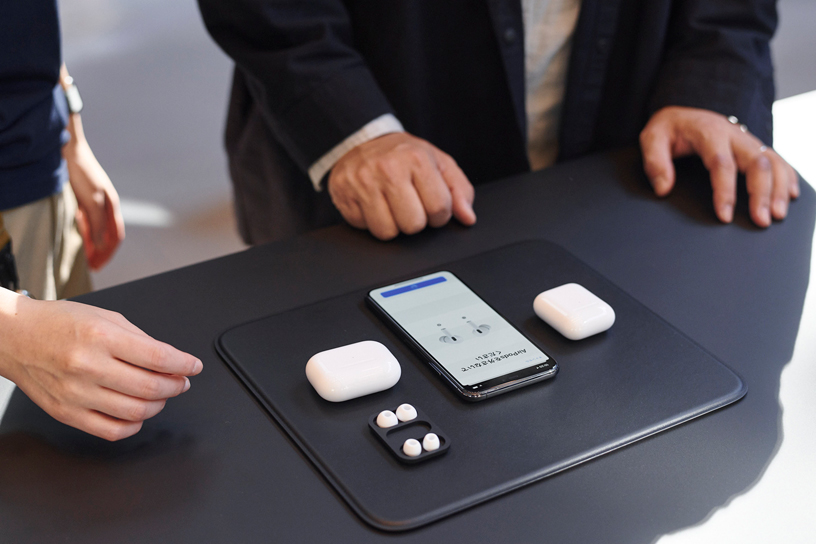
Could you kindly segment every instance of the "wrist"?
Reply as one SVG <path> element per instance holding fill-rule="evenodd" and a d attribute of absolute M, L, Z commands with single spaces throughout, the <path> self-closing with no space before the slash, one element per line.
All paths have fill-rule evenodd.
<path fill-rule="evenodd" d="M 75 162 L 80 159 L 83 155 L 87 153 L 89 146 L 81 130 L 78 131 L 74 128 L 78 120 L 73 118 L 78 118 L 79 114 L 71 114 L 69 122 L 69 126 L 70 140 L 62 147 L 62 155 L 64 159 L 69 162 Z"/>
<path fill-rule="evenodd" d="M 22 319 L 21 315 L 26 312 L 26 302 L 34 302 L 26 297 L 4 288 L 0 288 L 0 375 L 16 383 L 15 374 L 15 368 L 19 366 L 16 347 L 23 333 L 20 323 Z"/>

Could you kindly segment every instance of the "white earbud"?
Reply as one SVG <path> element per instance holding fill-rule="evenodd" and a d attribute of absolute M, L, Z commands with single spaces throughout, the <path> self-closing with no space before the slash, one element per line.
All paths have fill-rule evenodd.
<path fill-rule="evenodd" d="M 406 440 L 403 446 L 403 452 L 407 455 L 411 457 L 415 457 L 420 455 L 422 451 L 422 447 L 418 440 L 412 438 Z"/>
<path fill-rule="evenodd" d="M 397 418 L 402 422 L 406 422 L 414 419 L 418 416 L 416 410 L 411 404 L 402 404 L 397 408 L 396 413 Z"/>
<path fill-rule="evenodd" d="M 395 414 L 388 410 L 383 410 L 377 417 L 376 421 L 377 425 L 381 428 L 389 428 L 394 426 L 398 424 L 398 420 Z"/>
<path fill-rule="evenodd" d="M 422 445 L 425 450 L 430 452 L 437 450 L 440 446 L 440 441 L 438 437 L 435 433 L 427 433 L 424 438 Z"/>
<path fill-rule="evenodd" d="M 488 334 L 491 329 L 490 325 L 483 324 L 477 326 L 474 322 L 470 320 L 466 322 L 474 328 L 472 332 L 474 336 L 484 336 Z"/>
<path fill-rule="evenodd" d="M 445 328 L 440 329 L 446 334 L 439 339 L 442 343 L 453 344 L 462 343 L 462 337 L 452 334 Z"/>

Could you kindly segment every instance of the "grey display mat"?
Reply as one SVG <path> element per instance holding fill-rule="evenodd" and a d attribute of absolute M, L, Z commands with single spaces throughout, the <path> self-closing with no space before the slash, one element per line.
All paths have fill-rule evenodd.
<path fill-rule="evenodd" d="M 462 400 L 364 306 L 365 291 L 352 293 L 245 324 L 225 332 L 217 341 L 218 352 L 354 511 L 368 523 L 382 530 L 397 531 L 418 527 L 576 465 L 736 401 L 746 393 L 746 387 L 736 375 L 684 335 L 558 245 L 543 241 L 531 241 L 509 246 L 392 280 L 396 281 L 438 270 L 451 270 L 471 288 L 559 362 L 561 369 L 556 378 L 475 404 Z M 393 352 L 402 365 L 402 378 L 393 389 L 343 403 L 327 403 L 314 392 L 305 376 L 305 362 L 316 352 L 364 340 L 379 340 Z M 405 402 L 417 405 L 451 438 L 451 448 L 444 456 L 411 466 L 400 464 L 369 430 L 367 420 L 373 412 Z M 567 341 L 533 314 L 532 301 L 539 292 L 569 282 L 581 283 L 616 309 L 616 323 L 609 331 L 582 341 Z"/>

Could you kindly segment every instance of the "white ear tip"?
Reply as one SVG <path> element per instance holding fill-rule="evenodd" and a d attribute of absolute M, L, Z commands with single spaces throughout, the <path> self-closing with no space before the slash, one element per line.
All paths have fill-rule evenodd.
<path fill-rule="evenodd" d="M 411 404 L 402 404 L 397 408 L 396 413 L 397 418 L 402 422 L 406 422 L 414 419 L 418 416 L 416 410 Z"/>
<path fill-rule="evenodd" d="M 440 442 L 438 436 L 434 433 L 427 433 L 424 438 L 422 443 L 423 447 L 427 451 L 434 451 L 440 448 Z"/>
<path fill-rule="evenodd" d="M 411 457 L 416 457 L 420 455 L 422 451 L 422 447 L 420 443 L 415 439 L 411 438 L 406 440 L 403 446 L 403 452 L 407 455 Z"/>
<path fill-rule="evenodd" d="M 398 420 L 395 414 L 388 410 L 383 410 L 378 416 L 376 422 L 379 428 L 389 428 L 398 425 Z"/>

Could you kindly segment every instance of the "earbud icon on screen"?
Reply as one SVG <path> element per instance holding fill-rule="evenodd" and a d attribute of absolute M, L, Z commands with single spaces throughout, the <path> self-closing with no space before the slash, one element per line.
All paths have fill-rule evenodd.
<path fill-rule="evenodd" d="M 483 324 L 477 326 L 474 322 L 470 320 L 466 322 L 474 328 L 472 332 L 474 336 L 484 336 L 488 334 L 491 329 L 489 325 Z"/>
<path fill-rule="evenodd" d="M 439 338 L 439 341 L 448 344 L 454 344 L 461 343 L 463 340 L 461 336 L 457 336 L 450 333 L 445 327 L 441 329 L 445 334 Z"/>

